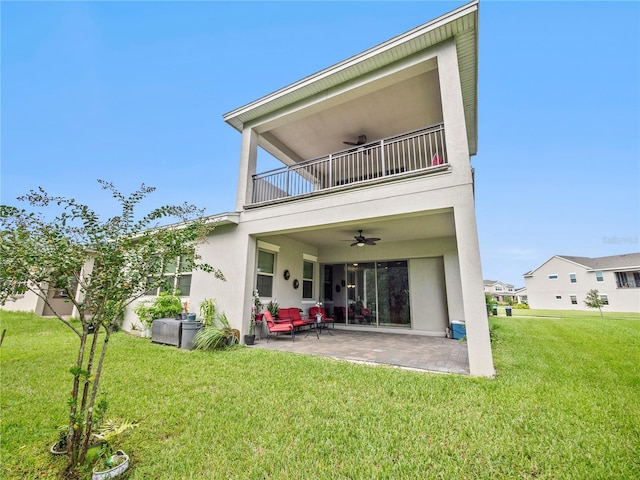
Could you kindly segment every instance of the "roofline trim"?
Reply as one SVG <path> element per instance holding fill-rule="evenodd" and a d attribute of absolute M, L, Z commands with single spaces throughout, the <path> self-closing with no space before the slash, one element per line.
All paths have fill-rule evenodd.
<path fill-rule="evenodd" d="M 233 119 L 247 112 L 274 101 L 280 98 L 356 65 L 372 57 L 379 55 L 421 36 L 426 34 L 462 17 L 478 11 L 479 0 L 473 1 L 443 15 L 366 50 L 338 63 L 324 69 L 243 106 L 229 112 L 223 115 L 223 120 L 241 131 L 242 126 Z M 447 35 L 442 41 L 452 36 Z"/>

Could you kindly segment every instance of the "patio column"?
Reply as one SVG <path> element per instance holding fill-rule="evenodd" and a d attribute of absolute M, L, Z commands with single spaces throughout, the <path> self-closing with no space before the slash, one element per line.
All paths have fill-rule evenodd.
<path fill-rule="evenodd" d="M 238 183 L 236 203 L 236 212 L 244 211 L 244 206 L 252 202 L 253 190 L 253 183 L 252 176 L 256 173 L 257 163 L 257 135 L 253 129 L 249 128 L 245 128 L 242 133 L 242 139 L 239 168 Z"/>
<path fill-rule="evenodd" d="M 490 377 L 495 374 L 493 363 L 489 331 L 488 318 L 484 299 L 483 282 L 473 196 L 470 188 L 462 201 L 454 209 L 454 217 L 462 293 L 462 306 L 464 311 L 470 370 L 471 375 L 477 376 Z"/>

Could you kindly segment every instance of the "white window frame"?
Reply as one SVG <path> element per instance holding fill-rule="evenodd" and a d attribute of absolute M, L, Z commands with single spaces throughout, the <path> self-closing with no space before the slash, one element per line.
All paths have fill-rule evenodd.
<path fill-rule="evenodd" d="M 271 244 L 261 241 L 257 242 L 255 275 L 255 287 L 258 291 L 260 298 L 274 298 L 275 294 L 276 282 L 275 283 L 277 268 L 278 255 L 280 248 L 278 245 Z M 259 272 L 259 256 L 261 251 L 273 255 L 273 261 L 272 272 Z M 258 276 L 271 277 L 271 295 L 266 295 L 260 291 L 258 284 Z"/>
<path fill-rule="evenodd" d="M 600 297 L 601 301 L 602 300 L 604 305 L 609 305 L 608 294 L 601 294 Z"/>
<path fill-rule="evenodd" d="M 319 271 L 318 269 L 317 256 L 309 254 L 303 253 L 302 258 L 303 262 L 302 277 L 302 301 L 309 301 L 315 299 L 315 278 Z M 305 263 L 310 263 L 313 267 L 312 278 L 305 277 L 304 268 Z M 305 289 L 304 284 L 311 282 L 311 296 L 307 297 L 304 296 Z"/>
<path fill-rule="evenodd" d="M 570 281 L 570 283 L 574 284 L 577 283 L 577 278 L 576 273 L 569 273 Z"/>
<path fill-rule="evenodd" d="M 596 277 L 596 281 L 599 282 L 603 282 L 604 280 L 603 272 L 601 271 L 596 271 L 595 273 Z"/>
<path fill-rule="evenodd" d="M 184 278 L 188 277 L 192 280 L 192 270 L 180 270 L 184 255 L 180 255 L 174 259 L 173 267 L 173 271 L 165 271 L 161 277 L 172 278 L 170 282 L 172 291 L 178 290 L 179 278 Z M 162 285 L 154 288 L 155 292 L 148 290 L 146 293 L 147 296 L 158 296 L 160 292 L 165 291 Z M 179 296 L 184 297 L 190 296 L 191 280 L 189 282 L 189 292 L 180 292 Z"/>
<path fill-rule="evenodd" d="M 549 280 L 557 280 L 558 278 L 558 274 L 549 274 L 548 277 Z"/>
<path fill-rule="evenodd" d="M 570 295 L 570 301 L 572 305 L 577 305 L 578 303 L 577 299 L 577 295 Z"/>

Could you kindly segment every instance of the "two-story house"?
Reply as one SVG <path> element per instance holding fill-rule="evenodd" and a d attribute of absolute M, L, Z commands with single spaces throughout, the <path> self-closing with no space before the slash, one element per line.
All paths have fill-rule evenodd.
<path fill-rule="evenodd" d="M 606 306 L 606 310 L 617 312 L 640 312 L 640 252 L 630 254 L 609 256 L 597 258 L 555 255 L 535 269 L 524 274 L 528 299 L 531 308 L 542 309 L 577 310 L 587 310 L 584 301 L 588 291 L 594 289 L 598 291 Z"/>
<path fill-rule="evenodd" d="M 246 334 L 249 325 L 253 292 L 257 289 L 264 303 L 277 298 L 281 306 L 308 309 L 319 301 L 342 329 L 376 330 L 385 334 L 418 334 L 444 337 L 453 322 L 465 322 L 471 375 L 488 376 L 494 375 L 476 225 L 473 170 L 469 159 L 478 151 L 478 4 L 476 0 L 374 47 L 225 114 L 222 119 L 241 134 L 238 181 L 235 211 L 212 216 L 218 227 L 198 249 L 203 260 L 222 270 L 228 281 L 220 282 L 204 272 L 187 272 L 182 258 L 167 272 L 195 312 L 203 298 L 215 298 L 234 326 Z M 32 294 L 14 298 L 4 308 L 47 314 L 44 303 Z M 138 322 L 132 307 L 127 310 L 123 326 L 126 331 Z M 266 158 L 282 167 L 258 172 L 258 164 Z M 66 303 L 52 284 L 51 301 Z"/>
<path fill-rule="evenodd" d="M 276 298 L 281 306 L 302 308 L 305 313 L 319 301 L 337 320 L 339 328 L 444 336 L 452 321 L 465 321 L 471 375 L 490 376 L 494 373 L 484 299 L 474 200 L 474 179 L 470 159 L 477 152 L 478 32 L 478 1 L 474 1 L 416 28 L 225 114 L 222 119 L 241 134 L 238 182 L 235 211 L 214 216 L 218 226 L 199 251 L 204 260 L 222 270 L 228 281 L 220 282 L 201 272 L 192 272 L 188 299 L 196 307 L 203 298 L 215 298 L 235 327 L 247 333 L 254 289 L 258 290 L 263 302 Z M 256 170 L 264 157 L 278 161 L 281 167 L 267 171 Z M 124 327 L 129 327 L 136 317 L 129 310 Z M 365 320 L 355 312 L 364 307 L 368 313 Z"/>
<path fill-rule="evenodd" d="M 493 300 L 499 302 L 504 302 L 513 301 L 516 296 L 516 291 L 514 285 L 508 284 L 500 281 L 494 280 L 483 280 L 483 286 L 485 295 L 490 295 Z"/>

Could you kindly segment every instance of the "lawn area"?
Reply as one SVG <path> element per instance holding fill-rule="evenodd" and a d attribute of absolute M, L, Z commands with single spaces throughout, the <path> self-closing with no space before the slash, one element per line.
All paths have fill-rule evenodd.
<path fill-rule="evenodd" d="M 111 342 L 102 385 L 110 400 L 109 415 L 139 420 L 142 425 L 124 438 L 121 446 L 131 456 L 132 466 L 124 479 L 432 479 L 640 479 L 640 319 L 601 318 L 596 314 L 564 318 L 492 317 L 497 378 L 482 379 L 353 364 L 328 359 L 241 347 L 227 352 L 184 351 L 118 332 Z M 54 478 L 64 462 L 47 453 L 56 436 L 56 426 L 65 422 L 67 397 L 72 378 L 68 371 L 76 354 L 76 338 L 60 322 L 31 315 L 1 312 L 0 328 L 8 331 L 0 352 L 2 391 L 0 402 L 2 478 Z"/>

